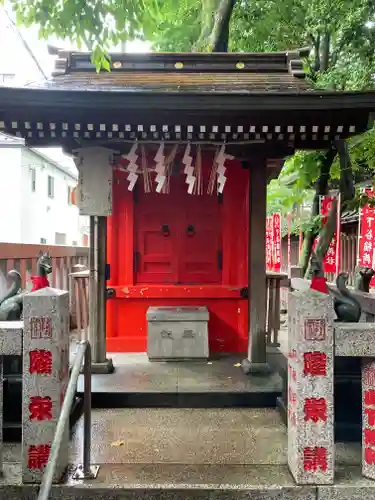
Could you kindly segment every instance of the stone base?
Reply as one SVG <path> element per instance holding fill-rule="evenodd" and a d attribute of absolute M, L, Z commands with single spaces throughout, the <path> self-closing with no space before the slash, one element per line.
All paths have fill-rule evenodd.
<path fill-rule="evenodd" d="M 107 361 L 100 363 L 92 363 L 92 374 L 112 374 L 115 370 L 112 359 L 110 358 L 105 360 Z M 83 374 L 84 370 L 82 366 L 80 373 Z"/>
<path fill-rule="evenodd" d="M 247 374 L 261 375 L 264 376 L 269 375 L 272 371 L 270 366 L 267 362 L 263 363 L 253 363 L 247 358 L 246 358 L 242 361 L 241 366 L 242 368 L 244 373 Z"/>

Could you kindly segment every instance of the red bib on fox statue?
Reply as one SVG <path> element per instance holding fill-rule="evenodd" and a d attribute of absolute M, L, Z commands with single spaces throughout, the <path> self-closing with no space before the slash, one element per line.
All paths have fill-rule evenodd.
<path fill-rule="evenodd" d="M 329 294 L 328 289 L 326 282 L 326 278 L 322 276 L 313 276 L 311 282 L 310 289 L 312 289 L 320 292 L 325 294 Z"/>
<path fill-rule="evenodd" d="M 40 289 L 45 288 L 50 286 L 50 284 L 46 276 L 40 276 L 36 275 L 38 276 L 31 276 L 30 278 L 33 284 L 33 287 L 31 291 L 34 292 Z"/>

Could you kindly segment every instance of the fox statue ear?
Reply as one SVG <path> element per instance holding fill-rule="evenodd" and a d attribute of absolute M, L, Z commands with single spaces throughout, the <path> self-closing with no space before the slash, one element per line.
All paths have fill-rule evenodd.
<path fill-rule="evenodd" d="M 47 257 L 50 257 L 49 250 L 48 250 L 46 254 Z"/>
<path fill-rule="evenodd" d="M 38 255 L 39 258 L 43 256 L 43 252 L 41 249 Z"/>

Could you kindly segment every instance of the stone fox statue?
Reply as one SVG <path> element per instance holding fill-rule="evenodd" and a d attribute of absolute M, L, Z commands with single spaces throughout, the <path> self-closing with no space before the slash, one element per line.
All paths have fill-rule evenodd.
<path fill-rule="evenodd" d="M 341 295 L 335 295 L 334 302 L 334 309 L 337 316 L 336 322 L 359 322 L 361 315 L 361 306 L 359 302 L 351 293 L 348 289 L 346 285 L 348 278 L 348 273 L 340 273 L 337 278 L 336 285 Z"/>
<path fill-rule="evenodd" d="M 23 307 L 23 297 L 30 292 L 25 291 L 21 291 L 21 275 L 15 270 L 10 270 L 7 275 L 8 280 L 12 283 L 10 287 L 4 296 L 0 298 L 0 321 L 16 321 L 21 319 Z M 41 288 L 50 286 L 47 277 L 52 271 L 52 260 L 48 252 L 46 253 L 41 251 L 37 263 L 37 275 L 31 277 L 33 284 L 32 292 Z"/>
<path fill-rule="evenodd" d="M 356 278 L 355 289 L 362 292 L 369 293 L 370 289 L 370 284 L 371 280 L 375 274 L 375 270 L 371 268 L 359 268 L 357 274 Z"/>

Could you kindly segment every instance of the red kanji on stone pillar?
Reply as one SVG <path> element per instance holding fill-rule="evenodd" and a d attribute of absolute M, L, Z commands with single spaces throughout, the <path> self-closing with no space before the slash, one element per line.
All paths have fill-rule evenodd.
<path fill-rule="evenodd" d="M 375 406 L 375 390 L 369 390 L 364 393 L 365 404 L 371 406 Z"/>
<path fill-rule="evenodd" d="M 371 465 L 375 465 L 375 450 L 371 448 L 367 447 L 365 448 L 364 457 L 366 464 Z"/>
<path fill-rule="evenodd" d="M 367 408 L 365 408 L 365 413 L 367 417 L 367 421 L 368 425 L 373 426 L 371 427 L 375 426 L 375 409 Z"/>
<path fill-rule="evenodd" d="M 364 428 L 364 437 L 365 445 L 369 445 L 375 447 L 375 429 Z"/>
<path fill-rule="evenodd" d="M 304 404 L 304 421 L 312 421 L 316 423 L 319 421 L 327 422 L 327 406 L 325 398 L 306 398 Z"/>
<path fill-rule="evenodd" d="M 29 370 L 30 374 L 34 374 L 51 375 L 52 373 L 52 352 L 46 350 L 40 349 L 42 350 L 34 350 L 29 352 L 30 360 L 30 365 Z"/>
<path fill-rule="evenodd" d="M 29 411 L 30 411 L 29 420 L 36 420 L 40 421 L 47 420 L 52 420 L 52 401 L 50 397 L 34 396 L 30 398 Z"/>
<path fill-rule="evenodd" d="M 43 470 L 46 465 L 47 465 L 50 452 L 50 445 L 30 445 L 28 451 L 28 468 L 30 469 Z"/>
<path fill-rule="evenodd" d="M 327 452 L 326 448 L 322 447 L 305 447 L 304 450 L 303 465 L 305 471 L 311 471 L 315 472 L 319 470 L 326 471 L 328 467 Z"/>
<path fill-rule="evenodd" d="M 308 352 L 304 353 L 304 375 L 319 376 L 327 376 L 327 355 L 322 352 L 316 351 L 314 352 Z"/>

